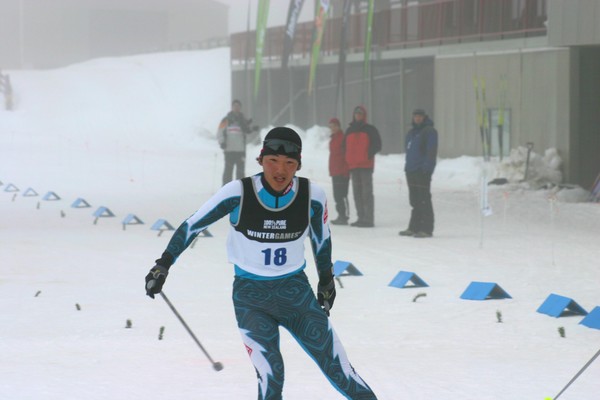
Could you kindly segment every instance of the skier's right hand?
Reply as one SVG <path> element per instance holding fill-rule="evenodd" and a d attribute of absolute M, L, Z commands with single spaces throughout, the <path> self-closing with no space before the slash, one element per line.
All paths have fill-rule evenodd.
<path fill-rule="evenodd" d="M 154 295 L 160 293 L 165 282 L 166 278 L 168 274 L 168 268 L 157 264 L 151 268 L 149 272 L 145 278 L 146 286 L 145 284 L 146 293 L 149 297 L 154 298 Z"/>

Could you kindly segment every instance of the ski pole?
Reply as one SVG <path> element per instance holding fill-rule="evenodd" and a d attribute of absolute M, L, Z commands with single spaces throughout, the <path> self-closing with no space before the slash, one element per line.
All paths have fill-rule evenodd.
<path fill-rule="evenodd" d="M 567 384 L 553 399 L 553 400 L 557 400 L 566 390 L 592 363 L 599 355 L 600 357 L 600 350 L 598 350 L 598 351 L 577 373 Z"/>
<path fill-rule="evenodd" d="M 486 153 L 486 142 L 483 124 L 483 116 L 481 108 L 481 103 L 479 95 L 479 82 L 477 77 L 473 77 L 473 83 L 475 91 L 476 112 L 477 120 L 478 125 L 480 132 L 482 147 L 482 154 L 485 159 Z"/>
<path fill-rule="evenodd" d="M 529 165 L 530 159 L 530 155 L 534 145 L 532 142 L 528 142 L 527 145 L 527 153 L 525 169 L 524 177 L 523 181 L 527 181 L 528 175 Z"/>
<path fill-rule="evenodd" d="M 219 371 L 223 369 L 223 364 L 219 362 L 215 362 L 208 353 L 194 334 L 189 327 L 185 321 L 172 304 L 165 294 L 161 290 L 160 294 L 170 308 L 180 321 L 184 327 L 208 359 L 212 364 L 214 370 Z"/>

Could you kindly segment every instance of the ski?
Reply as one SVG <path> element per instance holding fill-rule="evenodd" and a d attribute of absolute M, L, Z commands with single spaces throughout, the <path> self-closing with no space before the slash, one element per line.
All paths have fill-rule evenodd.
<path fill-rule="evenodd" d="M 480 78 L 481 95 L 482 103 L 483 128 L 485 135 L 485 152 L 484 156 L 485 160 L 489 162 L 491 155 L 491 134 L 489 116 L 486 97 L 486 83 L 484 79 Z"/>
<path fill-rule="evenodd" d="M 488 113 L 486 101 L 485 86 L 485 82 L 482 78 L 474 77 L 473 82 L 475 91 L 476 111 L 482 146 L 482 153 L 483 157 L 486 162 L 490 160 L 490 137 Z"/>
<path fill-rule="evenodd" d="M 485 140 L 485 136 L 483 126 L 483 120 L 481 108 L 481 103 L 479 93 L 479 82 L 477 77 L 473 77 L 473 83 L 475 92 L 476 112 L 477 122 L 480 133 L 482 148 L 482 154 L 485 158 L 486 149 Z"/>
<path fill-rule="evenodd" d="M 533 142 L 529 142 L 525 145 L 527 145 L 527 153 L 525 165 L 524 178 L 522 181 L 523 182 L 527 181 L 528 179 L 529 170 L 530 158 L 531 153 L 534 146 Z"/>
<path fill-rule="evenodd" d="M 591 189 L 591 198 L 590 200 L 594 202 L 600 202 L 600 174 L 599 174 L 596 179 Z"/>
<path fill-rule="evenodd" d="M 508 83 L 506 74 L 502 74 L 500 78 L 499 98 L 498 119 L 497 123 L 498 137 L 499 153 L 498 151 L 500 162 L 503 158 L 503 138 L 504 118 L 505 108 L 507 89 Z"/>

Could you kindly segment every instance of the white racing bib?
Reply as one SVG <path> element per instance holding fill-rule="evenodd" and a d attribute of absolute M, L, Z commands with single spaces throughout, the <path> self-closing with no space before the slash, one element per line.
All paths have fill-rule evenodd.
<path fill-rule="evenodd" d="M 307 178 L 298 178 L 298 188 L 293 199 L 286 206 L 276 209 L 268 207 L 260 201 L 253 183 L 252 177 L 241 179 L 242 187 L 242 197 L 237 224 L 232 225 L 229 235 L 227 245 L 229 261 L 237 265 L 246 271 L 253 274 L 272 277 L 284 275 L 296 271 L 305 263 L 304 252 L 304 243 L 309 231 L 310 207 L 310 186 Z"/>

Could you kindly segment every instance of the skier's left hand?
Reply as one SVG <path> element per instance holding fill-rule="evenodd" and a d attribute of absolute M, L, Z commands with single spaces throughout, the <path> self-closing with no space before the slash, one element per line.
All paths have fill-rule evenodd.
<path fill-rule="evenodd" d="M 336 295 L 335 283 L 333 279 L 333 275 L 331 275 L 328 281 L 325 279 L 320 279 L 317 289 L 317 298 L 318 302 L 328 316 L 330 315 L 330 309 L 332 308 Z"/>

